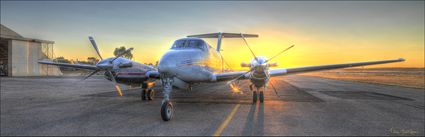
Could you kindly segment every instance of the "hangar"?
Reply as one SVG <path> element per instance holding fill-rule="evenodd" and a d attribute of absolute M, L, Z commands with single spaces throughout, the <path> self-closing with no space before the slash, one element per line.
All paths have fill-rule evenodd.
<path fill-rule="evenodd" d="M 0 76 L 57 76 L 62 74 L 59 68 L 55 66 L 44 65 L 37 63 L 38 60 L 45 59 L 53 59 L 53 46 L 54 42 L 52 41 L 38 39 L 28 38 L 24 37 L 21 35 L 1 24 L 0 23 L 1 28 L 0 39 Z"/>

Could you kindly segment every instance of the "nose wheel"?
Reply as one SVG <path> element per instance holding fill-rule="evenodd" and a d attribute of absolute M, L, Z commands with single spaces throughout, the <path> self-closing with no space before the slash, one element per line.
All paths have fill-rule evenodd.
<path fill-rule="evenodd" d="M 164 97 L 162 102 L 161 111 L 161 116 L 162 120 L 167 121 L 171 120 L 173 118 L 174 114 L 174 108 L 170 100 L 170 96 L 172 91 L 173 79 L 172 77 L 168 77 L 165 75 L 163 75 L 161 79 L 161 80 L 164 90 L 163 89 Z"/>
<path fill-rule="evenodd" d="M 174 113 L 174 109 L 172 103 L 170 101 L 166 101 L 162 103 L 161 110 L 161 116 L 164 121 L 168 121 L 172 119 Z"/>

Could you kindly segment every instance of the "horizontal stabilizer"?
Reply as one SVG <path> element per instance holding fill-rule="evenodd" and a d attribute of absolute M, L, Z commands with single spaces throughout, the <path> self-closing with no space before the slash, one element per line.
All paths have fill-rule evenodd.
<path fill-rule="evenodd" d="M 204 34 L 190 35 L 186 37 L 190 37 L 205 38 L 218 38 L 220 34 L 222 35 L 222 38 L 242 38 L 241 35 L 241 33 L 208 33 L 210 34 Z M 246 38 L 257 38 L 260 37 L 256 34 L 244 34 L 242 35 Z"/>

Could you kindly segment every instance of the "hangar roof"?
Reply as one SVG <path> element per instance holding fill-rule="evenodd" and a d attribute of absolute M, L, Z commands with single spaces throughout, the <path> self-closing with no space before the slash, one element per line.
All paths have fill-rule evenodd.
<path fill-rule="evenodd" d="M 8 39 L 19 40 L 35 42 L 46 43 L 53 44 L 54 42 L 55 41 L 42 40 L 40 39 L 26 38 L 19 34 L 7 27 L 1 24 L 0 23 L 1 28 L 0 29 L 1 30 L 0 33 L 0 38 L 3 39 Z"/>

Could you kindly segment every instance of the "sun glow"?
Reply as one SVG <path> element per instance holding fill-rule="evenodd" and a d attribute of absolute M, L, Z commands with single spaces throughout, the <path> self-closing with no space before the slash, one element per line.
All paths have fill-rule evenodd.
<path fill-rule="evenodd" d="M 243 93 L 240 89 L 235 83 L 232 83 L 228 85 L 231 87 L 233 93 L 243 94 Z"/>

